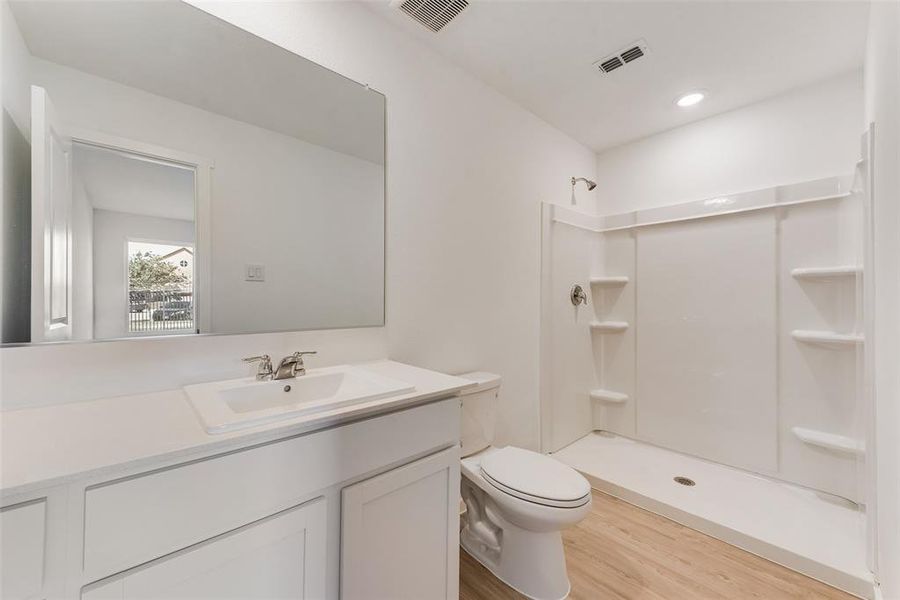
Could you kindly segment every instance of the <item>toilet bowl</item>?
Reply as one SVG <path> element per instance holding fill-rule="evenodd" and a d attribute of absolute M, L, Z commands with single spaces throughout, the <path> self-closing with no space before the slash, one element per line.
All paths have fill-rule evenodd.
<path fill-rule="evenodd" d="M 476 382 L 476 386 L 464 392 L 462 400 L 463 426 L 462 431 L 461 494 L 466 507 L 459 539 L 463 549 L 508 585 L 524 595 L 535 600 L 560 600 L 568 595 L 570 586 L 567 575 L 561 531 L 581 521 L 591 510 L 591 490 L 587 480 L 571 468 L 545 455 L 512 446 L 500 448 L 492 447 L 495 408 L 501 377 L 487 373 L 469 373 L 461 376 Z"/>

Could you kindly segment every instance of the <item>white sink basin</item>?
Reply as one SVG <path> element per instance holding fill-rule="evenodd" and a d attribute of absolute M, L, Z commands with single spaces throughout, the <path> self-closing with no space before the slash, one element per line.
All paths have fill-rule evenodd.
<path fill-rule="evenodd" d="M 404 382 L 381 376 L 362 368 L 350 366 L 340 366 L 310 370 L 302 376 L 274 381 L 256 381 L 253 377 L 185 386 L 184 390 L 208 433 L 216 434 L 295 417 L 300 415 L 331 410 L 351 404 L 380 399 L 414 391 L 415 387 Z"/>

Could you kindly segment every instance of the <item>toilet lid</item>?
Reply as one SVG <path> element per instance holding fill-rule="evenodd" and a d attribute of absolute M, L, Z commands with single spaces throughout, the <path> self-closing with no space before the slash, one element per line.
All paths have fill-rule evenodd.
<path fill-rule="evenodd" d="M 571 507 L 580 506 L 588 501 L 590 494 L 590 486 L 587 480 L 572 468 L 545 455 L 515 447 L 506 447 L 489 454 L 481 460 L 481 472 L 491 484 L 506 492 L 523 499 L 548 506 Z"/>

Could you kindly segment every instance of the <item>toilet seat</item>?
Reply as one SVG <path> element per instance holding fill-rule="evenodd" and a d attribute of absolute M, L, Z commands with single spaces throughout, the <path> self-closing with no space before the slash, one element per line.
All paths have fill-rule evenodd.
<path fill-rule="evenodd" d="M 485 480 L 498 490 L 523 500 L 544 506 L 562 508 L 576 508 L 584 505 L 590 501 L 591 495 L 590 485 L 584 477 L 570 467 L 542 454 L 515 447 L 506 447 L 486 455 L 481 462 L 481 474 Z"/>

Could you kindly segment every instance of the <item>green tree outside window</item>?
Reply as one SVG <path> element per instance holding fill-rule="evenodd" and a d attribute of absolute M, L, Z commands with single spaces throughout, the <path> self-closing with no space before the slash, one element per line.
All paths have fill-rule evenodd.
<path fill-rule="evenodd" d="M 129 258 L 129 290 L 165 290 L 190 284 L 190 279 L 183 273 L 178 270 L 178 266 L 164 260 L 160 257 L 151 252 L 138 252 Z"/>

